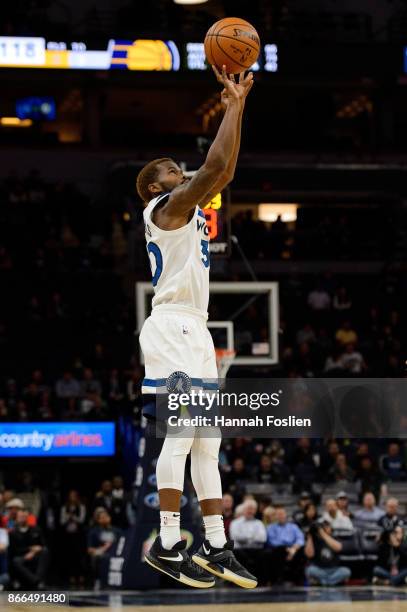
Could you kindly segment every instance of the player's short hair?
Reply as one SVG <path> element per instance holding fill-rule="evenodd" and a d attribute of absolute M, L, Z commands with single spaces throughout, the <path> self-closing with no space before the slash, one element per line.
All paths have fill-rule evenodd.
<path fill-rule="evenodd" d="M 148 185 L 156 181 L 157 179 L 159 169 L 158 168 L 159 165 L 164 162 L 172 162 L 173 160 L 167 157 L 152 160 L 144 166 L 138 175 L 136 185 L 138 194 L 143 201 L 146 202 L 150 201 L 152 199 L 151 194 L 148 188 Z"/>

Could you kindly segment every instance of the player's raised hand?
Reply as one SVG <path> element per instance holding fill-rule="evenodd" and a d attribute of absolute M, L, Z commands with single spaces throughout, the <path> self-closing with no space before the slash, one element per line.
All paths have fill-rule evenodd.
<path fill-rule="evenodd" d="M 227 75 L 225 67 L 224 65 L 221 74 L 215 66 L 212 67 L 218 82 L 224 86 L 224 88 L 221 93 L 221 102 L 226 108 L 231 97 L 233 97 L 243 103 L 253 85 L 254 81 L 252 72 L 248 72 L 245 76 L 245 72 L 240 73 L 238 83 L 233 74 Z"/>
<path fill-rule="evenodd" d="M 236 102 L 240 102 L 243 98 L 243 94 L 242 90 L 238 88 L 238 84 L 236 83 L 234 75 L 228 75 L 226 71 L 226 66 L 224 65 L 221 72 L 214 66 L 212 66 L 214 72 L 217 79 L 219 83 L 223 85 L 225 91 L 228 99 L 228 103 L 232 101 Z"/>
<path fill-rule="evenodd" d="M 243 89 L 244 94 L 244 98 L 247 97 L 247 96 L 251 89 L 254 83 L 254 77 L 253 72 L 248 72 L 246 75 L 244 71 L 240 73 L 238 87 Z"/>

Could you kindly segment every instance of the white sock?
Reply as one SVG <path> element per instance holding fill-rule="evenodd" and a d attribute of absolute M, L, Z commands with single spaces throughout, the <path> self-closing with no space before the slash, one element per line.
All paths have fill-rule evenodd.
<path fill-rule="evenodd" d="M 175 544 L 181 540 L 180 525 L 180 513 L 173 512 L 167 511 L 160 511 L 160 534 L 162 545 L 165 549 L 169 550 L 172 549 Z"/>
<path fill-rule="evenodd" d="M 203 523 L 204 521 L 206 539 L 209 541 L 210 545 L 216 548 L 222 548 L 226 543 L 226 537 L 224 528 L 223 515 L 209 515 L 203 517 Z"/>

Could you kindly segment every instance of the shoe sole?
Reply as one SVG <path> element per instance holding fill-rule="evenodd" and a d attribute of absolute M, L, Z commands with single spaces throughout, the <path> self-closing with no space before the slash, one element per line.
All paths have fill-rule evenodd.
<path fill-rule="evenodd" d="M 158 565 L 155 564 L 153 560 L 146 555 L 144 558 L 147 563 L 153 568 L 158 571 L 172 578 L 177 581 L 189 586 L 196 588 L 210 588 L 215 586 L 215 581 L 211 582 L 203 582 L 195 580 L 181 573 L 177 576 L 171 573 Z"/>
<path fill-rule="evenodd" d="M 198 565 L 205 570 L 220 578 L 233 583 L 243 588 L 250 589 L 255 588 L 258 584 L 257 580 L 253 580 L 248 578 L 243 577 L 231 571 L 226 568 L 222 568 L 224 572 L 217 571 L 214 567 L 215 564 L 196 554 L 192 556 L 192 560 Z"/>

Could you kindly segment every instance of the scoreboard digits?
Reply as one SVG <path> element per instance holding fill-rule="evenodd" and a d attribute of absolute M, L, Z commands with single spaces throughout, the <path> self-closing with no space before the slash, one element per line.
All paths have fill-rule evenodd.
<path fill-rule="evenodd" d="M 36 37 L 18 37 L 0 36 L 0 64 L 3 66 L 16 66 L 21 67 L 28 66 L 40 66 L 45 64 L 45 58 L 46 44 L 44 38 Z"/>
<path fill-rule="evenodd" d="M 228 213 L 228 198 L 224 192 L 216 195 L 204 208 L 203 212 L 204 212 L 209 233 L 210 241 L 209 246 L 211 254 L 225 257 L 229 256 L 230 250 L 230 237 Z"/>

